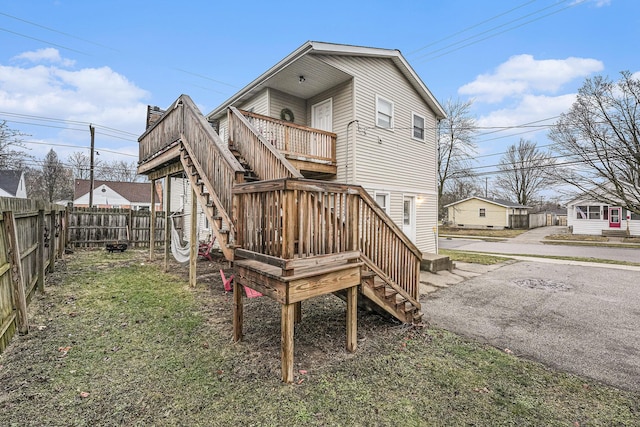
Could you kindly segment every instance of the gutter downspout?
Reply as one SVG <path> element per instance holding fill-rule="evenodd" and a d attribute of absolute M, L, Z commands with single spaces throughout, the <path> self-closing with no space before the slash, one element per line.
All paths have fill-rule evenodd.
<path fill-rule="evenodd" d="M 347 124 L 346 131 L 347 138 L 346 149 L 345 173 L 346 184 L 350 184 L 349 173 L 349 129 L 351 125 L 355 123 L 359 123 L 359 120 L 356 119 L 351 121 Z M 355 152 L 357 135 L 356 133 L 354 140 L 354 165 L 355 163 Z M 355 172 L 355 166 L 354 168 L 354 174 Z M 355 178 L 354 176 L 354 180 L 355 182 Z"/>

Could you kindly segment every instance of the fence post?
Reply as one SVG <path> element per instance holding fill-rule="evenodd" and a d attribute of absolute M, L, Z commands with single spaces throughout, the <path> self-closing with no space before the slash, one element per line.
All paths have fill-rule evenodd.
<path fill-rule="evenodd" d="M 26 297 L 25 292 L 25 288 L 23 282 L 23 275 L 21 257 L 16 230 L 16 225 L 15 218 L 12 211 L 6 211 L 3 213 L 6 236 L 6 247 L 7 253 L 11 267 L 11 273 L 14 295 L 14 303 L 17 311 L 16 316 L 17 327 L 20 334 L 27 334 L 29 329 Z"/>
<path fill-rule="evenodd" d="M 38 209 L 38 231 L 37 272 L 37 287 L 40 292 L 44 292 L 45 270 L 45 220 L 44 209 Z"/>
<path fill-rule="evenodd" d="M 56 212 L 53 208 L 50 212 L 49 223 L 49 260 L 48 271 L 49 273 L 53 272 L 55 260 L 56 251 L 58 250 L 59 242 L 59 238 L 56 237 L 55 232 L 55 224 Z"/>

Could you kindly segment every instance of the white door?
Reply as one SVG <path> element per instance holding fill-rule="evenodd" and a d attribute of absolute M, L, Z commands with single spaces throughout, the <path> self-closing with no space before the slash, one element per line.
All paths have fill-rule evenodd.
<path fill-rule="evenodd" d="M 412 196 L 404 196 L 403 201 L 403 231 L 411 240 L 411 241 L 415 242 L 416 233 L 415 208 L 415 198 Z"/>
<path fill-rule="evenodd" d="M 314 105 L 310 108 L 312 108 L 312 122 L 311 126 L 314 128 L 327 131 L 332 132 L 332 98 L 330 98 Z"/>
<path fill-rule="evenodd" d="M 314 105 L 311 107 L 312 113 L 312 121 L 311 126 L 316 129 L 332 132 L 332 99 L 330 98 Z M 309 150 L 309 154 L 313 156 L 327 156 L 326 147 L 322 147 L 322 146 L 325 139 L 314 133 L 314 138 L 311 138 Z"/>

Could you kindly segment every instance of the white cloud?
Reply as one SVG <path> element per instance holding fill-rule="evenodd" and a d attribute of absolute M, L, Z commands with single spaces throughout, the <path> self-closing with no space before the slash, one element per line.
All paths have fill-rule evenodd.
<path fill-rule="evenodd" d="M 478 126 L 483 127 L 505 127 L 518 126 L 549 118 L 553 118 L 569 110 L 571 106 L 576 99 L 576 94 L 566 94 L 558 96 L 530 95 L 526 95 L 513 107 L 494 110 L 487 114 L 478 118 Z M 555 122 L 555 119 L 551 120 L 536 124 L 547 124 Z M 514 131 L 521 132 L 527 128 L 519 128 Z M 533 132 L 537 129 L 531 128 Z"/>
<path fill-rule="evenodd" d="M 87 68 L 71 70 L 64 67 L 71 62 L 60 56 L 56 49 L 44 49 L 37 52 L 26 52 L 14 58 L 31 61 L 30 65 L 0 65 L 0 111 L 33 116 L 91 123 L 140 135 L 144 129 L 146 104 L 143 100 L 149 95 L 146 91 L 138 87 L 124 76 L 107 67 Z M 62 143 L 86 146 L 88 139 L 88 125 L 30 120 L 42 126 L 28 128 L 33 140 L 46 140 Z M 129 141 L 97 134 L 96 145 L 105 148 L 126 152 L 137 152 L 136 136 L 126 136 Z M 24 123 L 17 124 L 9 123 L 12 128 L 20 130 L 27 127 Z M 43 126 L 63 126 L 63 130 Z M 31 147 L 44 150 L 50 147 Z M 123 158 L 129 162 L 133 158 Z M 71 130 L 73 127 L 82 131 Z"/>
<path fill-rule="evenodd" d="M 565 59 L 536 60 L 532 55 L 524 54 L 511 57 L 505 62 L 499 65 L 493 73 L 480 75 L 474 81 L 463 86 L 458 90 L 460 94 L 474 97 L 477 101 L 481 101 L 493 103 L 500 102 L 509 97 L 520 97 L 529 93 L 542 92 L 553 94 L 558 92 L 562 86 L 579 77 L 585 77 L 592 73 L 601 71 L 604 67 L 602 62 L 594 59 L 569 57 Z"/>
<path fill-rule="evenodd" d="M 591 0 L 590 2 L 594 4 L 596 8 L 597 7 L 601 7 L 608 6 L 611 4 L 611 0 Z M 570 4 L 572 6 L 580 4 L 585 2 L 585 0 L 574 0 L 574 2 Z"/>
<path fill-rule="evenodd" d="M 59 51 L 54 48 L 44 48 L 36 51 L 28 51 L 14 57 L 13 60 L 26 60 L 33 63 L 40 63 L 59 64 L 65 67 L 72 67 L 75 63 L 75 61 L 69 59 L 65 59 L 61 57 Z"/>

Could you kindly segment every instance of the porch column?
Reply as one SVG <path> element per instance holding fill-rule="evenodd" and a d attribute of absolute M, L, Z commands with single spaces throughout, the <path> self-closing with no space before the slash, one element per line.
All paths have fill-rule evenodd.
<path fill-rule="evenodd" d="M 149 259 L 151 262 L 154 258 L 155 231 L 155 218 L 156 218 L 155 214 L 156 192 L 155 187 L 156 183 L 156 179 L 151 179 L 151 195 L 150 218 L 150 226 L 149 247 L 150 245 Z"/>
<path fill-rule="evenodd" d="M 352 353 L 356 351 L 357 347 L 357 286 L 353 286 L 347 289 L 346 318 L 346 329 L 347 333 L 346 342 L 346 347 L 347 351 Z"/>
<path fill-rule="evenodd" d="M 165 192 L 164 196 L 165 204 L 165 225 L 164 230 L 165 234 L 164 251 L 164 271 L 167 273 L 170 254 L 171 234 L 171 226 L 170 221 L 172 221 L 170 216 L 171 198 L 171 180 L 168 174 L 165 177 Z"/>
<path fill-rule="evenodd" d="M 293 382 L 294 351 L 294 336 L 295 310 L 296 303 L 292 303 L 288 304 L 282 304 L 281 313 L 281 359 L 282 381 L 286 383 L 290 383 Z"/>
<path fill-rule="evenodd" d="M 198 217 L 197 212 L 197 197 L 194 189 L 192 187 L 191 196 L 191 210 L 190 233 L 190 252 L 189 284 L 192 288 L 196 286 L 196 277 L 197 273 L 196 269 L 197 265 L 198 247 L 197 224 Z"/>

